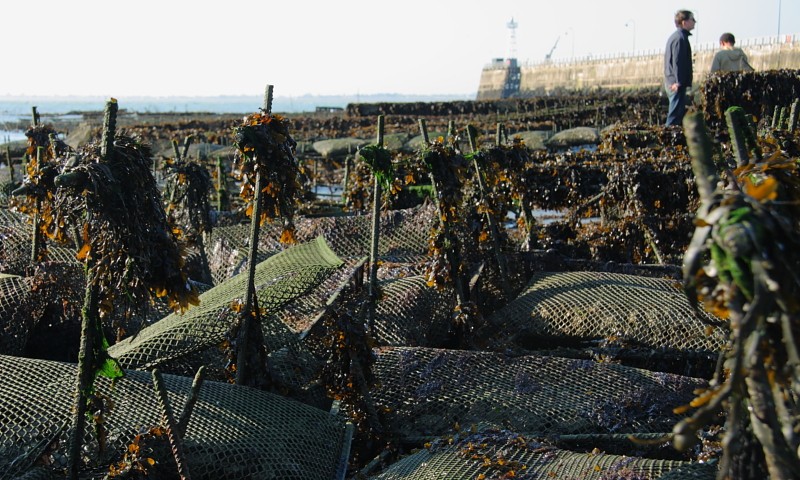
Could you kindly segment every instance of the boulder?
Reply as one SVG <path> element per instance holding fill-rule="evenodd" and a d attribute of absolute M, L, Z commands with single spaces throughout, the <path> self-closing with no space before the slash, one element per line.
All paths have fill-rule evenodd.
<path fill-rule="evenodd" d="M 208 158 L 215 158 L 218 156 L 224 158 L 229 158 L 233 153 L 235 147 L 206 143 L 194 143 L 189 146 L 187 154 L 189 159 L 196 159 L 201 157 Z M 166 158 L 175 158 L 174 150 L 170 142 L 163 142 L 157 151 L 156 156 Z M 183 152 L 183 145 L 179 145 L 179 151 Z"/>
<path fill-rule="evenodd" d="M 546 150 L 545 142 L 551 134 L 551 131 L 536 130 L 534 131 L 529 131 L 519 132 L 509 135 L 509 141 L 513 140 L 514 137 L 520 137 L 523 141 L 528 149 L 535 150 Z"/>
<path fill-rule="evenodd" d="M 322 140 L 314 142 L 312 146 L 315 151 L 324 157 L 329 158 L 345 156 L 349 154 L 355 154 L 357 148 L 369 144 L 370 142 L 366 140 L 354 138 L 341 138 L 335 139 Z"/>
<path fill-rule="evenodd" d="M 384 135 L 384 146 L 387 150 L 396 151 L 404 150 L 411 136 L 406 133 L 393 133 Z"/>
<path fill-rule="evenodd" d="M 585 145 L 598 145 L 601 141 L 598 129 L 591 127 L 577 127 L 565 130 L 558 132 L 544 142 L 547 148 L 554 149 L 575 147 Z"/>

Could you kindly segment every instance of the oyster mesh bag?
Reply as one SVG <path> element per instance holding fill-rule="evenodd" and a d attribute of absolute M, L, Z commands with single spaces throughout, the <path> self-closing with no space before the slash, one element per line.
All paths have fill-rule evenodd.
<path fill-rule="evenodd" d="M 325 411 L 269 393 L 219 382 L 206 381 L 200 390 L 183 438 L 185 460 L 193 478 L 238 480 L 243 478 L 320 479 L 342 478 L 349 449 L 350 429 L 342 420 Z M 66 466 L 66 439 L 69 432 L 76 371 L 75 365 L 43 360 L 0 356 L 0 371 L 15 373 L 0 377 L 0 474 L 3 480 L 17 478 L 28 472 L 31 478 L 56 478 Z M 96 397 L 105 399 L 101 436 L 96 428 L 88 428 L 84 441 L 85 476 L 101 478 L 108 470 L 108 466 L 122 460 L 126 452 L 131 453 L 136 437 L 160 425 L 162 419 L 150 372 L 127 371 L 125 377 L 112 384 L 101 377 L 96 383 Z M 164 374 L 164 383 L 176 416 L 181 412 L 190 392 L 192 378 Z M 154 475 L 162 467 L 168 472 L 175 472 L 174 459 L 169 455 L 153 455 Z"/>

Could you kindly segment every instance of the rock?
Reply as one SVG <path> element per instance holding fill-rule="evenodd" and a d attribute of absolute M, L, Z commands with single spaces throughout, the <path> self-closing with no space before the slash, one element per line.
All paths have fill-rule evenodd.
<path fill-rule="evenodd" d="M 233 153 L 235 147 L 206 143 L 190 144 L 187 154 L 189 159 L 197 159 L 201 156 L 205 158 L 215 158 L 219 156 L 223 158 L 229 158 Z M 172 145 L 166 143 L 157 152 L 155 156 L 167 158 L 174 158 L 175 154 Z M 183 152 L 183 145 L 179 145 L 179 152 Z"/>
<path fill-rule="evenodd" d="M 81 145 L 89 143 L 97 135 L 103 131 L 87 122 L 82 122 L 74 129 L 70 131 L 65 140 L 65 143 L 74 149 L 76 149 Z"/>
<path fill-rule="evenodd" d="M 535 150 L 546 150 L 546 146 L 545 143 L 551 134 L 551 131 L 536 130 L 532 131 L 519 132 L 509 135 L 509 141 L 512 141 L 514 137 L 520 137 L 523 141 L 528 149 Z"/>
<path fill-rule="evenodd" d="M 328 158 L 345 156 L 349 154 L 355 154 L 357 148 L 369 144 L 370 142 L 366 140 L 354 138 L 342 138 L 338 139 L 334 139 L 322 140 L 314 142 L 312 146 L 315 151 L 324 157 Z"/>
<path fill-rule="evenodd" d="M 544 142 L 545 146 L 550 149 L 566 148 L 584 145 L 596 145 L 600 143 L 600 136 L 598 130 L 592 127 L 577 127 L 570 129 L 561 131 L 555 134 Z"/>
<path fill-rule="evenodd" d="M 384 135 L 384 146 L 387 150 L 396 151 L 405 149 L 408 142 L 411 137 L 408 133 L 394 133 L 390 134 Z"/>

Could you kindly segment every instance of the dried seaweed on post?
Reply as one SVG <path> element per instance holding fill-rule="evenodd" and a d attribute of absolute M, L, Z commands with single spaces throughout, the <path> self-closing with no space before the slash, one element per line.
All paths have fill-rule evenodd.
<path fill-rule="evenodd" d="M 43 234 L 51 228 L 54 221 L 53 210 L 53 200 L 55 189 L 53 182 L 61 167 L 58 158 L 66 155 L 71 150 L 65 143 L 57 138 L 57 132 L 52 126 L 40 124 L 28 129 L 25 133 L 28 139 L 26 154 L 29 159 L 26 166 L 25 176 L 22 185 L 13 191 L 9 204 L 12 209 L 31 216 L 34 224 L 34 261 L 40 261 L 46 259 L 47 253 L 43 238 Z"/>
<path fill-rule="evenodd" d="M 800 478 L 800 461 L 796 454 L 800 441 L 796 432 L 800 389 L 800 351 L 796 340 L 800 330 L 800 232 L 794 211 L 800 200 L 800 183 L 798 179 L 798 161 L 778 154 L 761 163 L 744 165 L 736 169 L 733 186 L 723 191 L 715 189 L 717 177 L 697 159 L 703 148 L 695 148 L 692 153 L 702 202 L 697 221 L 697 229 L 685 259 L 685 281 L 689 298 L 701 300 L 709 310 L 726 320 L 730 330 L 731 343 L 710 389 L 701 393 L 689 406 L 678 409 L 681 413 L 695 406 L 698 410 L 675 426 L 673 442 L 678 448 L 689 448 L 695 441 L 695 432 L 706 425 L 714 415 L 724 408 L 727 416 L 720 477 L 739 478 L 742 467 L 752 471 L 753 449 L 760 448 L 764 458 L 763 474 L 776 479 Z M 685 121 L 690 146 L 707 138 L 701 122 L 690 116 Z"/>
<path fill-rule="evenodd" d="M 164 297 L 171 308 L 181 311 L 199 302 L 197 290 L 189 284 L 183 269 L 183 253 L 178 241 L 179 230 L 170 227 L 160 201 L 160 193 L 151 172 L 151 153 L 149 148 L 131 137 L 116 133 L 116 100 L 112 99 L 106 104 L 103 135 L 99 143 L 89 144 L 65 162 L 63 170 L 53 181 L 57 189 L 53 209 L 57 217 L 48 233 L 53 238 L 59 238 L 62 228 L 79 231 L 77 259 L 85 263 L 87 282 L 82 316 L 76 401 L 73 413 L 73 428 L 69 440 L 68 467 L 70 478 L 79 478 L 85 414 L 97 410 L 93 403 L 106 404 L 94 394 L 94 380 L 99 374 L 115 380 L 124 375 L 119 363 L 108 354 L 109 345 L 102 328 L 102 319 L 114 311 L 116 302 L 123 300 L 135 309 L 142 307 L 155 297 Z M 104 422 L 94 421 L 95 428 L 102 431 Z M 98 433 L 101 450 L 103 446 L 103 434 Z"/>
<path fill-rule="evenodd" d="M 99 303 L 101 316 L 111 314 L 116 299 L 124 299 L 132 305 L 145 305 L 154 298 L 165 298 L 170 308 L 176 311 L 183 311 L 199 302 L 197 289 L 188 284 L 184 269 L 183 246 L 180 240 L 180 231 L 169 224 L 160 200 L 160 193 L 151 172 L 150 148 L 131 137 L 119 134 L 115 136 L 113 154 L 107 161 L 100 156 L 101 146 L 98 142 L 86 145 L 66 162 L 64 172 L 56 180 L 57 189 L 54 205 L 58 220 L 52 223 L 46 234 L 51 238 L 62 238 L 64 228 L 74 225 L 80 233 L 81 246 L 76 258 L 90 263 L 95 271 L 92 282 L 99 290 Z"/>
<path fill-rule="evenodd" d="M 393 199 L 402 189 L 402 180 L 397 177 L 397 172 L 393 163 L 390 151 L 381 145 L 373 144 L 358 148 L 357 156 L 362 162 L 356 162 L 355 167 L 349 172 L 348 187 L 345 193 L 347 207 L 354 210 L 363 210 L 373 202 L 374 190 L 372 182 L 374 177 L 381 187 L 381 197 L 380 201 L 384 206 L 390 203 Z"/>
<path fill-rule="evenodd" d="M 452 283 L 456 274 L 463 275 L 465 268 L 460 262 L 451 265 L 447 258 L 448 251 L 461 253 L 462 249 L 459 232 L 463 235 L 467 228 L 461 211 L 464 200 L 463 179 L 469 167 L 466 159 L 445 143 L 444 139 L 440 137 L 429 144 L 420 154 L 421 163 L 430 174 L 437 196 L 440 221 L 438 227 L 431 232 L 429 251 L 431 258 L 426 270 L 427 284 L 441 289 Z"/>
<path fill-rule="evenodd" d="M 370 168 L 375 178 L 380 184 L 383 189 L 395 192 L 397 188 L 397 181 L 394 175 L 394 169 L 392 164 L 391 155 L 389 151 L 381 145 L 374 144 L 361 147 L 358 151 L 358 155 Z"/>
<path fill-rule="evenodd" d="M 249 217 L 255 211 L 254 207 L 256 172 L 261 175 L 264 186 L 261 197 L 262 205 L 260 225 L 279 217 L 284 218 L 284 228 L 280 240 L 282 244 L 295 244 L 293 219 L 296 204 L 301 194 L 303 172 L 294 154 L 296 143 L 292 138 L 288 129 L 289 124 L 283 117 L 263 112 L 256 112 L 244 118 L 243 123 L 234 129 L 236 149 L 232 175 L 241 183 L 240 196 L 248 206 L 246 212 Z"/>
<path fill-rule="evenodd" d="M 184 235 L 189 241 L 196 242 L 198 235 L 212 231 L 211 206 L 209 192 L 215 188 L 210 173 L 206 167 L 194 161 L 167 159 L 163 167 L 166 172 L 166 181 L 172 194 L 166 210 L 182 228 Z"/>
<path fill-rule="evenodd" d="M 469 267 L 465 258 L 470 249 L 465 247 L 468 229 L 464 207 L 464 179 L 469 167 L 467 160 L 451 145 L 446 144 L 444 138 L 440 137 L 425 146 L 419 153 L 420 161 L 430 175 L 436 193 L 440 224 L 431 231 L 429 243 L 429 259 L 425 274 L 428 285 L 441 289 L 448 286 L 453 286 L 457 298 L 453 313 L 453 324 L 460 342 L 465 346 L 473 342 L 470 333 L 478 327 L 480 316 L 475 304 L 469 297 L 467 274 Z"/>

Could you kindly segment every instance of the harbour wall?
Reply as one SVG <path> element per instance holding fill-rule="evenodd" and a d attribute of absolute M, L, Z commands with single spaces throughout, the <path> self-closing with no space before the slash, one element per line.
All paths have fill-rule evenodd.
<path fill-rule="evenodd" d="M 493 100 L 505 98 L 543 95 L 553 91 L 597 89 L 632 89 L 659 87 L 663 84 L 664 58 L 663 50 L 619 54 L 518 64 L 516 59 L 496 59 L 482 69 L 476 100 Z M 736 45 L 744 50 L 756 71 L 783 69 L 800 69 L 800 34 L 738 40 Z M 719 48 L 717 42 L 693 46 L 695 86 L 701 84 L 708 75 L 714 54 Z"/>

